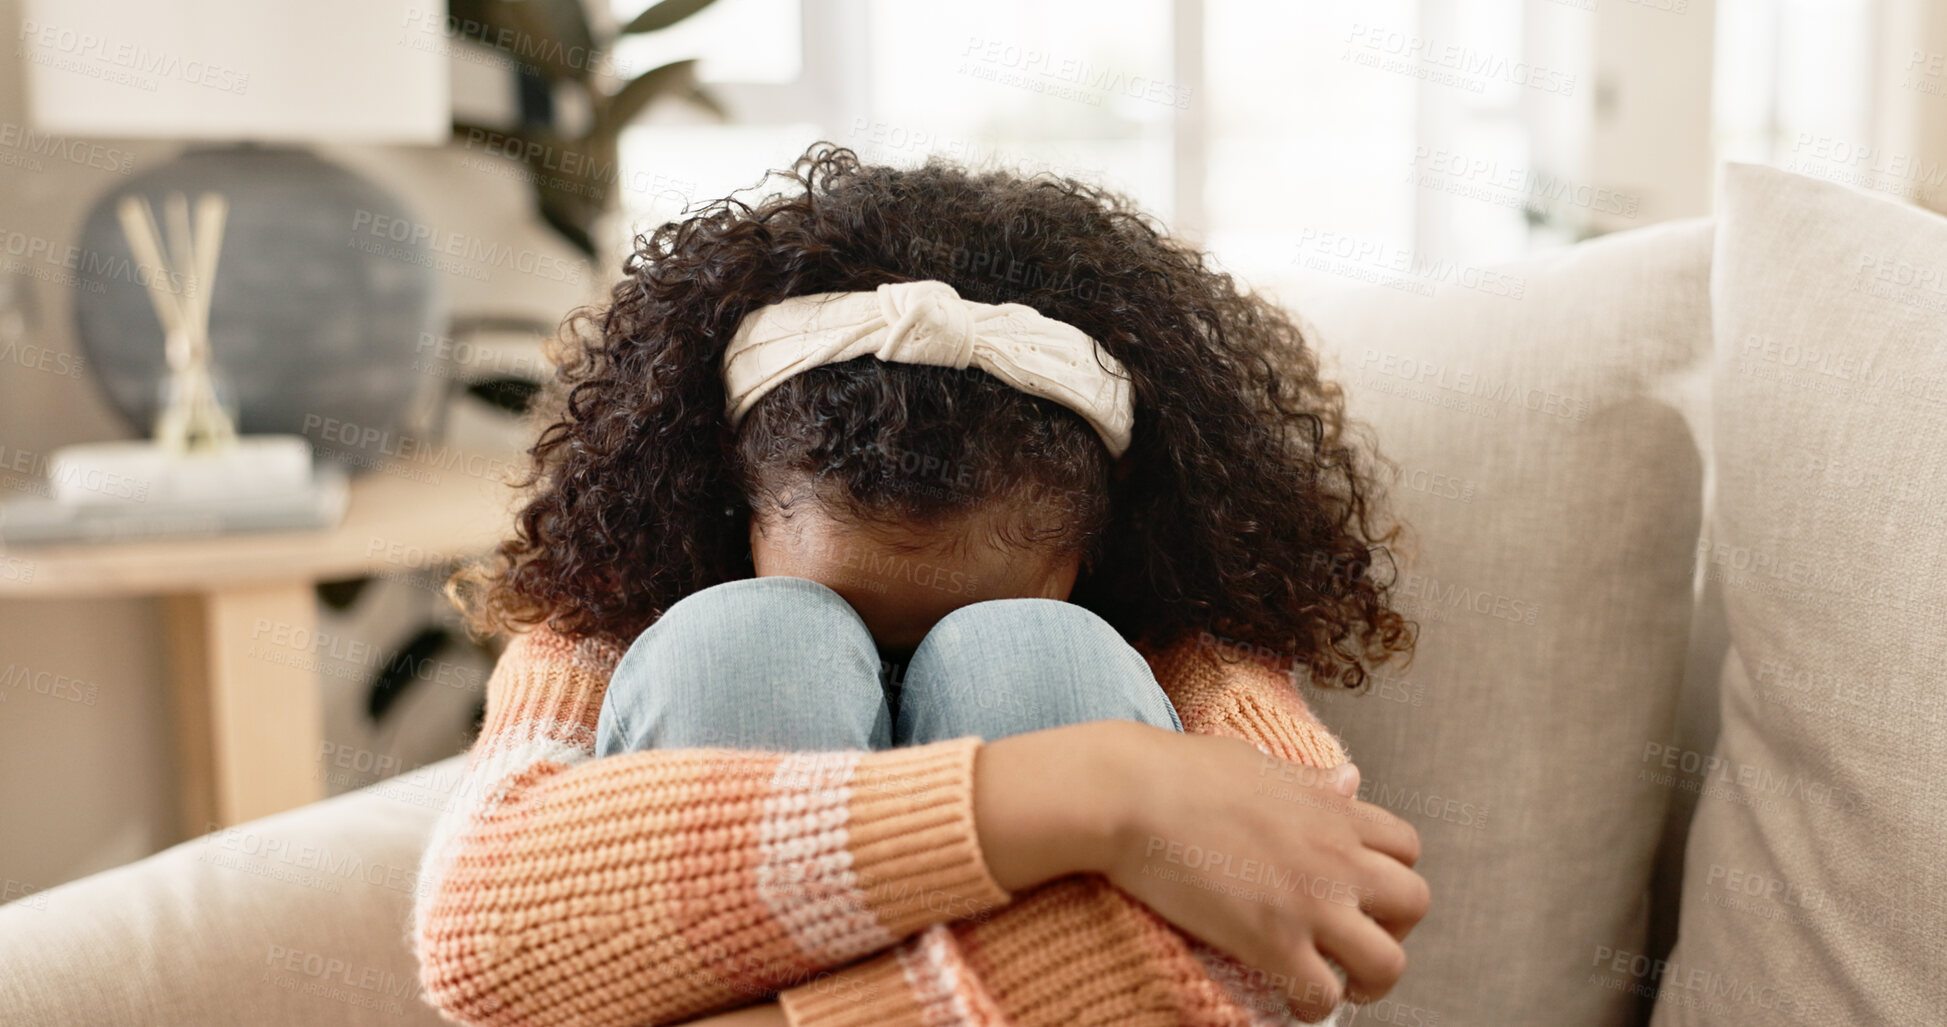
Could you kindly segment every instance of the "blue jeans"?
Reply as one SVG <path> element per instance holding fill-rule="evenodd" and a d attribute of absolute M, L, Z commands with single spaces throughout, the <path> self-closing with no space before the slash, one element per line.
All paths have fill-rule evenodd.
<path fill-rule="evenodd" d="M 732 581 L 701 590 L 677 602 L 636 639 L 613 672 L 597 725 L 597 756 L 647 749 L 714 747 L 774 751 L 876 750 L 974 735 L 989 740 L 1046 728 L 1100 719 L 1127 719 L 1181 731 L 1181 722 L 1144 659 L 1098 616 L 1073 604 L 1050 599 L 1022 598 L 977 602 L 948 613 L 924 637 L 901 674 L 885 665 L 864 621 L 836 591 L 809 579 L 775 576 Z"/>

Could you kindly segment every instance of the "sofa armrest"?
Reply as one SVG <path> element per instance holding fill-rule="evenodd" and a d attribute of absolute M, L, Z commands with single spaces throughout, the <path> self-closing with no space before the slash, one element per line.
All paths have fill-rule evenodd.
<path fill-rule="evenodd" d="M 349 794 L 203 836 L 131 864 L 31 895 L 0 909 L 0 1023 L 28 1025 L 89 1023 L 307 1025 L 358 1023 L 412 1025 L 444 1022 L 420 997 L 408 925 L 421 850 L 442 804 L 448 802 L 463 758 L 456 757 Z"/>

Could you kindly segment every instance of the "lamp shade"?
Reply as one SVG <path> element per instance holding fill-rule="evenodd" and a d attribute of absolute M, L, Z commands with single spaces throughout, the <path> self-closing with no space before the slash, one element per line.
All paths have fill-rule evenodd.
<path fill-rule="evenodd" d="M 261 0 L 26 0 L 15 46 L 16 58 L 29 70 L 32 119 L 42 130 L 90 136 L 280 142 L 441 143 L 451 132 L 447 53 L 462 45 L 448 33 L 444 0 L 337 0 L 313 5 Z"/>

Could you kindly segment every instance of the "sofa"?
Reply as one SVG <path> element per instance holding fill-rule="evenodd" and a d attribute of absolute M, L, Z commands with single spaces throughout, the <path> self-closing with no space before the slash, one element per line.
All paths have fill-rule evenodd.
<path fill-rule="evenodd" d="M 1296 257 L 1372 283 L 1308 295 L 1298 309 L 1357 423 L 1385 457 L 1386 506 L 1405 524 L 1389 574 L 1421 637 L 1413 662 L 1383 670 L 1363 693 L 1306 691 L 1363 771 L 1361 794 L 1419 829 L 1434 909 L 1408 940 L 1408 976 L 1355 1020 L 1411 1026 L 1947 1023 L 1947 730 L 1942 711 L 1947 601 L 1947 220 L 1884 198 L 1758 166 L 1723 168 L 1716 217 L 1637 228 L 1491 269 L 1409 262 L 1372 266 L 1362 250 L 1325 235 L 1305 240 Z M 419 1000 L 406 927 L 419 848 L 459 779 L 453 759 L 331 800 L 205 836 L 141 861 L 0 906 L 0 1022 L 11 1024 L 435 1024 L 441 1019 Z"/>

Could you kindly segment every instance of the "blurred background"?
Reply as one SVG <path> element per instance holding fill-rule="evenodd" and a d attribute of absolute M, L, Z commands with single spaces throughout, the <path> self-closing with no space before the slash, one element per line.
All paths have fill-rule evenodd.
<path fill-rule="evenodd" d="M 870 161 L 915 165 L 930 156 L 1081 178 L 1124 191 L 1246 281 L 1301 306 L 1308 292 L 1368 283 L 1413 294 L 1508 285 L 1483 268 L 1533 250 L 1711 210 L 1714 167 L 1725 159 L 1763 162 L 1942 208 L 1947 191 L 1947 5 L 1911 0 L 993 0 L 974 5 L 860 0 L 517 0 L 350 0 L 325 6 L 206 0 L 0 0 L 0 22 L 14 27 L 0 92 L 0 498 L 49 499 L 62 446 L 143 437 L 155 413 L 163 334 L 143 292 L 155 273 L 117 233 L 117 197 L 222 191 L 230 210 L 211 300 L 209 344 L 243 431 L 298 434 L 350 477 L 350 511 L 315 533 L 0 547 L 0 901 L 129 861 L 219 825 L 368 784 L 459 751 L 471 736 L 494 650 L 466 639 L 438 592 L 446 571 L 499 534 L 529 396 L 548 371 L 541 343 L 566 312 L 605 295 L 635 234 L 758 180 L 820 138 L 852 147 Z"/>

